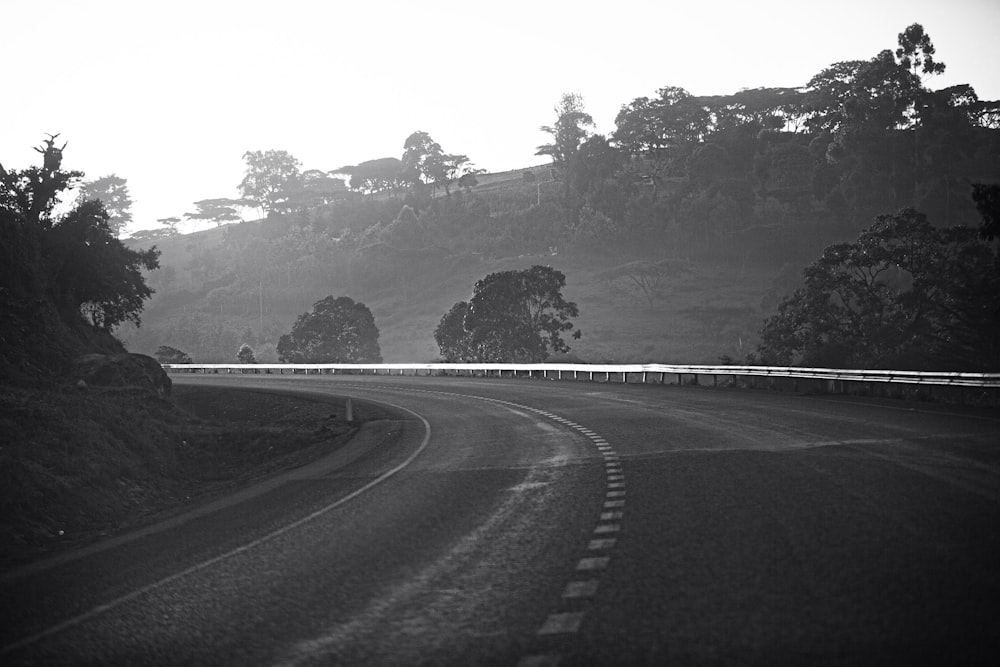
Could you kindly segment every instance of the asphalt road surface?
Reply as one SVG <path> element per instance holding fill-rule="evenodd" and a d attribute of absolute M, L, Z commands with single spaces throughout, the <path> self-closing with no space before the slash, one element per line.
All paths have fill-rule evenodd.
<path fill-rule="evenodd" d="M 460 665 L 773 664 L 995 664 L 1000 654 L 1000 419 L 993 413 L 915 403 L 671 386 L 628 386 L 568 381 L 342 376 L 174 376 L 175 381 L 326 394 L 339 405 L 349 395 L 361 410 L 380 411 L 347 447 L 284 476 L 153 528 L 0 576 L 0 664 Z"/>

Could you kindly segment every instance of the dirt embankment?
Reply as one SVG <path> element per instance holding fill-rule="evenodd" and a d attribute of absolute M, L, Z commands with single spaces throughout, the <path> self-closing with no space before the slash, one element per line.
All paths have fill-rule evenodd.
<path fill-rule="evenodd" d="M 276 473 L 314 460 L 343 445 L 356 429 L 343 421 L 342 407 L 331 402 L 256 391 L 177 386 L 170 401 L 136 388 L 105 388 L 40 390 L 0 387 L 0 570 L 148 524 Z"/>

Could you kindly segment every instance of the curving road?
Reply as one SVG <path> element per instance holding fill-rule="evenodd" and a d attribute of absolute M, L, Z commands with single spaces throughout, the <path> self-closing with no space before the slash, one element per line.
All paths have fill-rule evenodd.
<path fill-rule="evenodd" d="M 311 376 L 174 376 L 177 382 L 260 388 L 352 400 L 367 424 L 348 446 L 315 463 L 163 524 L 1 576 L 0 662 L 4 664 L 434 664 L 993 664 L 1000 649 L 1000 421 L 995 414 L 915 404 L 693 388 L 496 379 Z"/>

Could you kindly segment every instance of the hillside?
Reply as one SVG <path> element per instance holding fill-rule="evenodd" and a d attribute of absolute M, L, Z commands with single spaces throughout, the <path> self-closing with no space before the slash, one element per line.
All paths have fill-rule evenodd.
<path fill-rule="evenodd" d="M 566 274 L 565 297 L 579 304 L 582 335 L 569 354 L 585 361 L 715 362 L 722 355 L 741 359 L 755 349 L 763 318 L 774 315 L 779 302 L 802 285 L 802 272 L 831 244 L 854 242 L 882 216 L 913 210 L 934 229 L 965 229 L 944 243 L 927 229 L 918 243 L 945 256 L 958 237 L 981 224 L 972 185 L 1000 184 L 1000 101 L 981 100 L 970 83 L 934 90 L 918 72 L 914 39 L 927 37 L 919 23 L 910 25 L 895 51 L 888 48 L 870 58 L 835 63 L 794 88 L 743 88 L 732 94 L 696 95 L 672 85 L 622 104 L 610 135 L 596 134 L 580 94 L 563 94 L 553 124 L 542 126 L 550 142 L 536 148 L 553 162 L 496 174 L 473 174 L 466 155 L 448 154 L 425 132 L 414 132 L 404 143 L 402 156 L 377 158 L 329 172 L 312 169 L 299 173 L 297 160 L 284 150 L 251 153 L 241 196 L 268 213 L 263 221 L 227 225 L 198 234 L 133 240 L 133 247 L 160 246 L 162 267 L 148 277 L 156 292 L 143 314 L 143 328 L 126 325 L 116 333 L 133 350 L 151 352 L 166 344 L 205 362 L 232 360 L 242 342 L 254 347 L 258 361 L 276 361 L 275 343 L 313 303 L 328 296 L 348 296 L 369 306 L 381 331 L 382 358 L 391 361 L 425 361 L 439 356 L 431 334 L 452 303 L 469 298 L 476 281 L 493 272 L 544 263 Z M 798 329 L 781 353 L 787 363 L 823 348 L 824 364 L 854 363 L 839 341 L 827 341 L 828 321 L 811 333 Z M 958 324 L 945 306 L 937 336 L 944 357 L 951 355 Z M 940 264 L 954 280 L 942 291 L 962 300 L 964 261 Z M 968 304 L 971 340 L 978 337 L 985 287 Z M 869 327 L 849 320 L 841 339 L 880 329 L 879 301 Z M 916 345 L 908 354 L 875 358 L 925 363 L 926 346 Z M 816 313 L 843 296 L 817 290 Z M 964 245 L 986 268 L 992 248 Z M 876 291 L 896 295 L 912 275 L 898 284 L 881 283 Z M 233 209 L 224 209 L 216 221 L 234 220 Z M 893 262 L 877 272 L 894 274 L 901 264 Z M 891 327 L 897 334 L 911 325 L 901 320 Z M 918 339 L 904 334 L 896 348 Z M 910 320 L 926 321 L 921 311 Z"/>
<path fill-rule="evenodd" d="M 571 357 L 589 362 L 715 362 L 723 354 L 738 358 L 753 350 L 762 319 L 775 301 L 775 280 L 784 280 L 783 288 L 794 288 L 796 274 L 832 237 L 811 230 L 776 247 L 767 229 L 709 245 L 693 239 L 684 244 L 638 247 L 634 244 L 558 243 L 564 210 L 554 202 L 559 192 L 548 167 L 531 169 L 540 176 L 533 182 L 525 181 L 523 170 L 479 176 L 480 184 L 466 191 L 415 202 L 412 197 L 374 197 L 362 203 L 345 203 L 305 220 L 288 218 L 243 223 L 156 240 L 162 267 L 149 276 L 156 291 L 143 313 L 142 328 L 127 327 L 118 333 L 130 350 L 152 354 L 161 344 L 177 347 L 201 362 L 230 362 L 244 341 L 254 347 L 258 361 L 278 361 L 274 348 L 278 337 L 289 330 L 297 317 L 326 295 L 345 295 L 368 304 L 375 316 L 385 361 L 431 361 L 439 357 L 432 331 L 454 302 L 468 298 L 476 281 L 489 273 L 545 263 L 567 274 L 566 298 L 579 304 L 582 339 L 573 343 Z M 679 270 L 659 282 L 648 299 L 626 276 L 610 277 L 610 271 L 634 261 L 673 259 Z M 410 206 L 419 212 L 400 220 L 400 211 Z M 149 241 L 132 243 L 148 248 Z"/>

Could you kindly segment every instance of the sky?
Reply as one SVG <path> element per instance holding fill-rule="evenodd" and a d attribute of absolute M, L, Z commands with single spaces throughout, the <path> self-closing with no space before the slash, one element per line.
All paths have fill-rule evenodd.
<path fill-rule="evenodd" d="M 247 150 L 286 150 L 302 162 L 302 169 L 329 170 L 375 158 L 401 155 L 404 141 L 413 131 L 426 131 L 449 153 L 466 154 L 476 166 L 495 172 L 545 163 L 534 151 L 549 138 L 538 129 L 555 121 L 554 108 L 563 92 L 580 93 L 599 133 L 610 134 L 620 107 L 670 84 L 700 95 L 730 94 L 743 88 L 800 86 L 833 62 L 870 58 L 883 49 L 895 49 L 898 34 L 913 22 L 922 23 L 947 71 L 926 83 L 931 89 L 970 82 L 982 99 L 1000 99 L 1000 3 L 995 0 L 840 0 L 836 2 L 619 0 L 505 0 L 501 2 L 285 0 L 177 0 L 159 3 L 111 0 L 0 0 L 0 22 L 6 63 L 0 107 L 0 165 L 20 169 L 40 162 L 34 150 L 51 132 L 67 142 L 63 167 L 85 171 L 89 180 L 113 173 L 127 179 L 133 202 L 131 232 L 162 227 L 156 220 L 195 210 L 195 200 L 237 196 Z"/>

